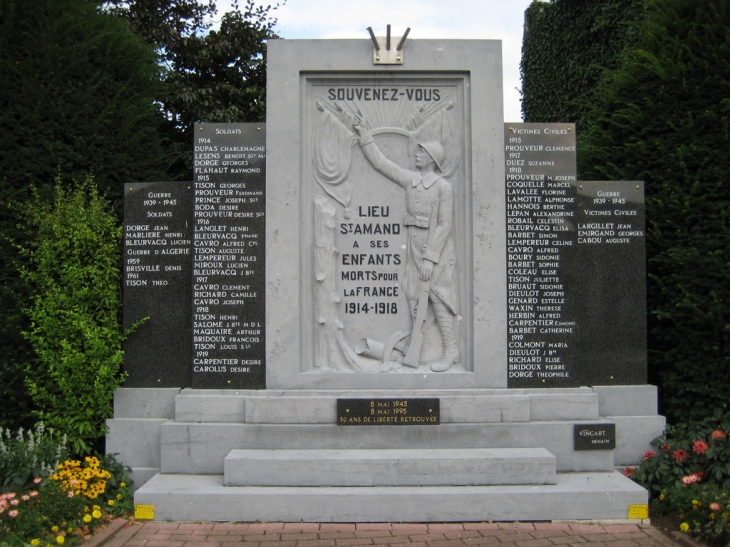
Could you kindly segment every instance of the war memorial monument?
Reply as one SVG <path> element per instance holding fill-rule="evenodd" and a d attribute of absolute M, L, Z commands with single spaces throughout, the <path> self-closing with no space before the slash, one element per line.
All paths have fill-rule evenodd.
<path fill-rule="evenodd" d="M 133 469 L 139 515 L 160 520 L 233 521 L 432 521 L 647 519 L 648 493 L 616 469 L 636 463 L 665 425 L 657 410 L 656 388 L 646 384 L 643 183 L 631 181 L 577 181 L 574 125 L 503 123 L 501 42 L 489 40 L 422 40 L 391 36 L 354 40 L 277 40 L 269 42 L 266 124 L 200 124 L 195 128 L 193 182 L 136 183 L 125 186 L 125 324 L 149 317 L 125 345 L 128 382 L 117 393 L 106 448 Z"/>

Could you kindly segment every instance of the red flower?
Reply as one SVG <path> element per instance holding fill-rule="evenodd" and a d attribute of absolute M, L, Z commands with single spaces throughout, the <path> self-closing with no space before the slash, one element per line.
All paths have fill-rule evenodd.
<path fill-rule="evenodd" d="M 645 453 L 643 457 L 644 460 L 647 461 L 656 456 L 656 453 L 652 451 L 649 451 Z"/>
<path fill-rule="evenodd" d="M 668 444 L 664 444 L 661 446 L 661 450 L 665 452 L 668 452 L 671 448 L 672 447 Z"/>
<path fill-rule="evenodd" d="M 636 471 L 636 468 L 632 467 L 626 467 L 623 471 L 623 475 L 627 477 L 631 477 Z"/>
<path fill-rule="evenodd" d="M 727 438 L 727 434 L 724 431 L 718 430 L 712 432 L 711 437 L 712 438 L 714 439 L 719 438 L 723 439 Z"/>
<path fill-rule="evenodd" d="M 675 461 L 680 462 L 685 461 L 688 457 L 688 453 L 683 449 L 677 449 L 679 450 L 675 450 L 672 454 L 672 457 Z"/>
<path fill-rule="evenodd" d="M 703 441 L 699 440 L 693 444 L 693 451 L 697 454 L 704 454 L 709 447 L 708 444 Z"/>

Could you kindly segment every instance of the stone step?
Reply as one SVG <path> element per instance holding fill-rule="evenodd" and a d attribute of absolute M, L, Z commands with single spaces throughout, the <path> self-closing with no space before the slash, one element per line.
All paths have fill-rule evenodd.
<path fill-rule="evenodd" d="M 296 423 L 307 424 L 327 424 L 336 422 L 336 402 L 338 398 L 439 398 L 441 423 L 486 423 L 573 420 L 593 420 L 599 416 L 599 395 L 589 387 L 556 390 L 490 389 L 458 390 L 451 389 L 413 390 L 243 390 L 236 391 L 183 389 L 175 400 L 175 420 L 181 422 L 214 422 L 272 424 Z"/>
<path fill-rule="evenodd" d="M 434 449 L 328 450 L 314 449 L 276 450 L 232 450 L 226 457 L 224 463 L 224 485 L 229 486 L 444 486 L 528 484 L 556 484 L 556 458 L 543 448 L 506 449 Z"/>
<path fill-rule="evenodd" d="M 154 518 L 159 521 L 292 522 L 403 522 L 574 520 L 628 520 L 629 506 L 648 504 L 648 492 L 618 472 L 557 474 L 557 485 L 378 487 L 224 487 L 222 475 L 172 475 L 158 474 L 135 492 L 135 504 L 154 505 Z"/>
<path fill-rule="evenodd" d="M 204 474 L 222 474 L 224 458 L 234 449 L 317 449 L 334 450 L 357 449 L 448 449 L 495 448 L 544 448 L 556 457 L 557 472 L 609 471 L 614 469 L 613 450 L 574 451 L 574 424 L 579 422 L 547 422 L 387 426 L 361 426 L 269 424 L 223 423 L 183 423 L 169 421 L 161 425 L 161 473 Z M 590 424 L 612 423 L 599 418 Z"/>

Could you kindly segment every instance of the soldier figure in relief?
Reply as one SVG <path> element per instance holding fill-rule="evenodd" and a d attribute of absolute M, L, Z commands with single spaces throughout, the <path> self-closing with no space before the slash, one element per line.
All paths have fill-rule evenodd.
<path fill-rule="evenodd" d="M 406 216 L 404 223 L 407 229 L 407 241 L 406 262 L 402 287 L 414 319 L 420 291 L 428 291 L 427 303 L 432 307 L 441 336 L 443 348 L 441 358 L 430 365 L 431 370 L 438 372 L 446 371 L 461 359 L 455 336 L 455 319 L 458 312 L 458 301 L 456 255 L 452 231 L 453 203 L 453 189 L 451 184 L 439 175 L 444 158 L 444 147 L 436 141 L 418 143 L 419 147 L 415 157 L 416 171 L 404 169 L 385 157 L 375 143 L 371 134 L 364 132 L 362 117 L 357 117 L 352 124 L 359 135 L 359 143 L 366 158 L 376 170 L 403 188 L 406 196 Z"/>

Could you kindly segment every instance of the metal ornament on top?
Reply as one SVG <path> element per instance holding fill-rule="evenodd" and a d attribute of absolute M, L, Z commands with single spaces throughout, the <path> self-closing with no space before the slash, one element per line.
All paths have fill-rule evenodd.
<path fill-rule="evenodd" d="M 391 48 L 391 24 L 387 25 L 386 37 L 380 37 L 381 40 L 385 39 L 385 49 L 382 48 L 371 27 L 367 28 L 373 44 L 373 64 L 388 65 L 394 65 L 403 64 L 404 54 L 404 45 L 407 37 L 410 31 L 410 27 L 408 27 L 395 49 Z"/>

